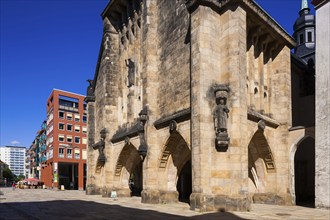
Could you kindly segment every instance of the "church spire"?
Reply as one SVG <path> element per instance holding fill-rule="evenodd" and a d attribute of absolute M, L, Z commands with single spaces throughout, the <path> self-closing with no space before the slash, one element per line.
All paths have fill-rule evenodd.
<path fill-rule="evenodd" d="M 308 14 L 310 10 L 308 4 L 308 0 L 301 0 L 301 10 L 299 12 L 300 16 L 305 15 L 303 14 Z"/>
<path fill-rule="evenodd" d="M 308 9 L 309 9 L 307 0 L 302 0 L 301 3 L 301 10 Z"/>

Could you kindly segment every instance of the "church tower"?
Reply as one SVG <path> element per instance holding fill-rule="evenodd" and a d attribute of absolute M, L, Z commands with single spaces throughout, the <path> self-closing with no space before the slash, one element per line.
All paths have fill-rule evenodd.
<path fill-rule="evenodd" d="M 293 27 L 294 28 L 294 32 L 293 36 L 296 41 L 297 45 L 295 49 L 294 50 L 294 54 L 303 59 L 306 63 L 311 59 L 312 59 L 314 64 L 315 62 L 315 17 L 314 15 L 310 13 L 310 8 L 309 8 L 307 0 L 302 0 L 301 5 L 301 9 L 299 12 L 299 17 L 296 21 Z"/>

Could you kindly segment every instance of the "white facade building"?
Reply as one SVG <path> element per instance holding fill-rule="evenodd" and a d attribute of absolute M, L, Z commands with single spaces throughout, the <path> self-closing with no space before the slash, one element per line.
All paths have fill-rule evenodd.
<path fill-rule="evenodd" d="M 3 146 L 5 147 L 0 147 L 0 159 L 8 165 L 13 174 L 14 174 L 17 176 L 21 175 L 19 174 L 26 175 L 25 167 L 26 149 L 25 147 L 15 146 Z"/>

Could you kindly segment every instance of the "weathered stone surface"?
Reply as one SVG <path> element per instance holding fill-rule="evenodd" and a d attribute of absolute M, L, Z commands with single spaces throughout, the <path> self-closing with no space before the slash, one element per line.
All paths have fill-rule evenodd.
<path fill-rule="evenodd" d="M 190 200 L 191 209 L 204 211 L 219 210 L 249 210 L 252 196 L 256 193 L 272 193 L 275 197 L 263 199 L 280 203 L 282 195 L 286 198 L 289 181 L 288 163 L 290 142 L 288 129 L 291 125 L 290 76 L 290 56 L 291 38 L 279 31 L 279 27 L 270 19 L 265 23 L 268 15 L 256 10 L 257 6 L 252 2 L 228 0 L 226 4 L 198 4 L 205 1 L 195 1 L 193 10 L 187 10 L 184 0 L 174 1 L 163 0 L 157 1 L 121 1 L 113 0 L 103 14 L 106 30 L 111 30 L 105 32 L 95 79 L 95 102 L 89 103 L 90 113 L 89 137 L 92 144 L 101 128 L 106 128 L 109 132 L 104 151 L 107 161 L 102 169 L 97 169 L 95 163 L 98 156 L 92 151 L 88 151 L 88 184 L 93 184 L 94 188 L 102 188 L 104 195 L 108 196 L 110 189 L 118 189 L 117 196 L 128 196 L 135 183 L 141 191 L 141 199 L 143 203 L 164 203 L 177 202 L 180 196 Z M 226 97 L 229 116 L 226 121 L 226 131 L 230 140 L 225 151 L 217 151 L 215 143 L 216 134 L 215 129 L 214 113 L 216 106 L 214 88 L 218 85 L 228 85 Z M 133 128 L 138 121 L 139 113 L 146 105 L 149 110 L 144 127 L 144 134 L 146 157 L 141 158 L 138 152 L 140 141 L 137 132 L 126 128 Z M 127 64 L 128 60 L 134 63 L 134 67 Z M 252 119 L 247 112 L 254 112 Z M 292 200 L 285 198 L 285 204 Z M 110 137 L 117 138 L 112 143 Z M 117 13 L 123 11 L 122 16 Z"/>
<path fill-rule="evenodd" d="M 253 202 L 263 204 L 269 204 L 284 205 L 286 204 L 285 199 L 284 199 L 277 195 L 272 193 L 255 193 L 253 196 Z"/>
<path fill-rule="evenodd" d="M 330 51 L 329 46 L 330 36 L 330 28 L 326 21 L 330 19 L 329 15 L 330 5 L 330 1 L 314 1 L 317 2 L 316 15 L 316 68 L 316 113 L 316 118 L 315 127 L 316 137 L 315 144 L 316 156 L 315 161 L 316 165 L 315 182 L 316 189 L 315 194 L 315 203 L 316 207 L 330 208 L 330 165 L 329 167 L 330 161 L 330 88 L 329 84 L 330 78 L 329 74 L 330 70 L 329 63 Z"/>
<path fill-rule="evenodd" d="M 157 204 L 159 203 L 160 193 L 158 190 L 143 190 L 141 194 L 142 199 L 141 201 L 142 203 Z"/>

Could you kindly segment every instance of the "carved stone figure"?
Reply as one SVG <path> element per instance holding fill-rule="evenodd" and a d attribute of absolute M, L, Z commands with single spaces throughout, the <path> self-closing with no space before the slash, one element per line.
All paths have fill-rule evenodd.
<path fill-rule="evenodd" d="M 103 128 L 100 132 L 100 137 L 101 137 L 100 141 L 92 145 L 92 147 L 94 150 L 98 150 L 99 152 L 99 154 L 97 164 L 103 166 L 105 162 L 105 158 L 106 159 L 104 154 L 105 142 L 106 134 L 107 132 L 105 128 Z"/>
<path fill-rule="evenodd" d="M 229 110 L 226 105 L 226 100 L 224 97 L 220 97 L 217 102 L 218 102 L 217 105 L 215 112 L 215 125 L 216 131 L 217 133 L 222 132 L 227 132 L 227 121 Z"/>
<path fill-rule="evenodd" d="M 135 64 L 133 60 L 131 59 L 127 59 L 126 61 L 125 59 L 126 65 L 128 68 L 128 85 L 126 86 L 130 87 L 134 85 L 135 83 Z"/>
<path fill-rule="evenodd" d="M 140 141 L 140 145 L 138 150 L 139 154 L 140 155 L 142 160 L 144 160 L 147 154 L 147 144 L 145 138 L 145 130 L 144 128 L 146 123 L 148 119 L 148 111 L 147 107 L 144 107 L 139 114 L 138 130 Z"/>
<path fill-rule="evenodd" d="M 93 87 L 93 81 L 95 80 L 88 79 L 87 82 L 89 82 L 89 85 L 87 89 L 87 96 L 94 96 Z"/>
<path fill-rule="evenodd" d="M 227 106 L 227 101 L 229 89 L 227 86 L 223 85 L 219 85 L 214 88 L 215 92 L 216 102 L 217 105 L 214 112 L 214 122 L 216 137 L 216 145 L 217 149 L 221 151 L 223 150 L 227 150 L 229 143 L 230 138 L 229 137 L 227 131 L 227 123 L 229 110 Z"/>

